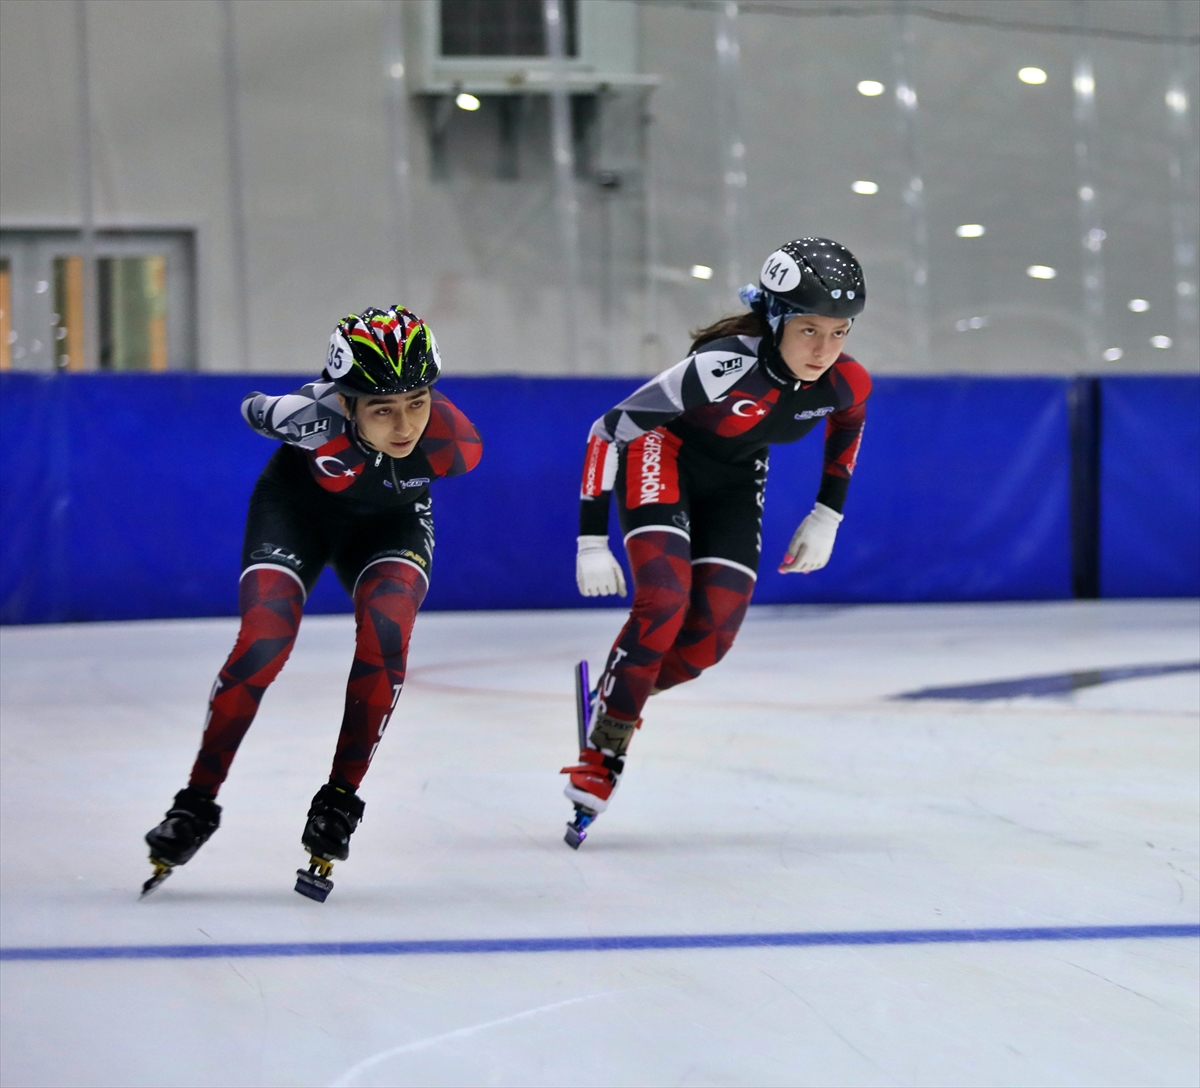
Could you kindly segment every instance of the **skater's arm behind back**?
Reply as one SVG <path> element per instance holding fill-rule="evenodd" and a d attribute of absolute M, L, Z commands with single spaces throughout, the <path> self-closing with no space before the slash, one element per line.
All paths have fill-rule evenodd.
<path fill-rule="evenodd" d="M 309 383 L 292 393 L 281 396 L 270 396 L 260 393 L 251 393 L 244 398 L 241 407 L 242 415 L 251 428 L 262 436 L 311 450 L 317 449 L 346 430 L 347 422 L 342 406 L 332 383 L 318 381 Z"/>

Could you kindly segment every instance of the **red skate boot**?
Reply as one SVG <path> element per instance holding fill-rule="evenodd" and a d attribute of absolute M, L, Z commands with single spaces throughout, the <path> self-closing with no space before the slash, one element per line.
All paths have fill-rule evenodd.
<path fill-rule="evenodd" d="M 624 767 L 624 756 L 633 732 L 640 727 L 641 721 L 631 722 L 615 718 L 603 712 L 598 712 L 587 745 L 581 752 L 579 764 L 562 768 L 561 772 L 570 776 L 563 793 L 575 806 L 574 819 L 568 825 L 564 842 L 576 850 L 586 837 L 586 829 L 596 817 L 607 809 L 609 802 L 619 783 Z"/>

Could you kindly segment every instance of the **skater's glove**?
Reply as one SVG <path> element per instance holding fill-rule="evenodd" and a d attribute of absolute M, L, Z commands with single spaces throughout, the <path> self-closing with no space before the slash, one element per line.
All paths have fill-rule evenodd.
<path fill-rule="evenodd" d="M 843 519 L 843 515 L 818 502 L 810 514 L 803 520 L 794 534 L 783 559 L 778 568 L 781 573 L 801 572 L 806 573 L 823 568 L 828 562 L 832 552 L 839 524 Z"/>
<path fill-rule="evenodd" d="M 609 548 L 608 538 L 604 536 L 579 536 L 576 571 L 577 585 L 580 593 L 585 596 L 626 595 L 626 586 L 623 571 Z"/>

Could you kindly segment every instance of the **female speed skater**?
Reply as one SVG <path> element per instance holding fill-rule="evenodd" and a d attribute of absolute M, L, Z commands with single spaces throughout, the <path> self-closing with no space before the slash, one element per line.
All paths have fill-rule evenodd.
<path fill-rule="evenodd" d="M 214 801 L 264 693 L 284 665 L 294 645 L 305 602 L 323 568 L 330 563 L 355 604 L 356 647 L 346 691 L 344 713 L 329 780 L 313 797 L 301 839 L 312 859 L 308 871 L 298 869 L 296 891 L 322 902 L 328 894 L 333 861 L 348 858 L 350 838 L 363 816 L 364 804 L 357 792 L 395 707 L 403 684 L 411 629 L 428 587 L 433 554 L 434 534 L 429 485 L 433 479 L 467 473 L 479 463 L 483 446 L 471 422 L 433 386 L 440 373 L 440 355 L 431 329 L 416 315 L 399 306 L 347 316 L 333 331 L 322 378 L 280 398 L 252 392 L 242 402 L 242 414 L 254 432 L 283 443 L 270 458 L 252 493 L 245 532 L 239 588 L 240 631 L 212 689 L 202 740 L 187 786 L 177 794 L 163 821 L 146 835 L 155 872 L 142 891 L 151 891 L 177 866 L 187 862 L 219 826 L 221 807 Z"/>
<path fill-rule="evenodd" d="M 778 568 L 783 573 L 818 571 L 829 561 L 860 442 L 871 381 L 863 366 L 841 350 L 853 322 L 865 306 L 865 284 L 860 264 L 844 246 L 823 238 L 804 238 L 786 243 L 764 261 L 759 282 L 740 291 L 749 312 L 721 320 L 695 333 L 690 354 L 603 415 L 591 428 L 583 476 L 576 572 L 583 596 L 625 595 L 624 576 L 608 545 L 609 501 L 614 491 L 635 589 L 631 614 L 612 647 L 591 707 L 581 713 L 591 727 L 577 765 L 562 770 L 570 776 L 563 793 L 576 807 L 565 841 L 577 849 L 591 821 L 606 809 L 620 781 L 628 748 L 649 696 L 695 678 L 729 652 L 753 593 L 761 548 L 761 519 L 770 445 L 793 443 L 825 420 L 824 468 L 815 504 L 796 531 Z"/>

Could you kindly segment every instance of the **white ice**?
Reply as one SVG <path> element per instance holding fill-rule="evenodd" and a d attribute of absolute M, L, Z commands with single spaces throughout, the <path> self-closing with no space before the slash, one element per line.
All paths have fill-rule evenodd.
<path fill-rule="evenodd" d="M 575 757 L 570 665 L 585 654 L 597 669 L 623 617 L 617 612 L 428 613 L 419 618 L 401 707 L 363 787 L 367 816 L 323 906 L 291 891 L 306 803 L 328 773 L 354 637 L 348 617 L 306 619 L 293 658 L 267 696 L 221 794 L 224 825 L 197 857 L 144 902 L 136 895 L 149 870 L 141 840 L 187 777 L 209 687 L 236 631 L 228 620 L 4 629 L 1 635 L 3 734 L 2 942 L 4 947 L 1028 927 L 1194 923 L 1198 917 L 1197 673 L 1108 684 L 1064 697 L 979 702 L 889 701 L 896 692 L 1062 671 L 1198 659 L 1200 614 L 1196 601 L 754 608 L 730 657 L 695 683 L 651 699 L 617 798 L 577 854 L 561 842 L 568 811 L 557 770 Z M 0 1079 L 6 1085 L 1181 1085 L 1200 1081 L 1197 941 L 1158 939 L 896 946 L 2 963 Z"/>

